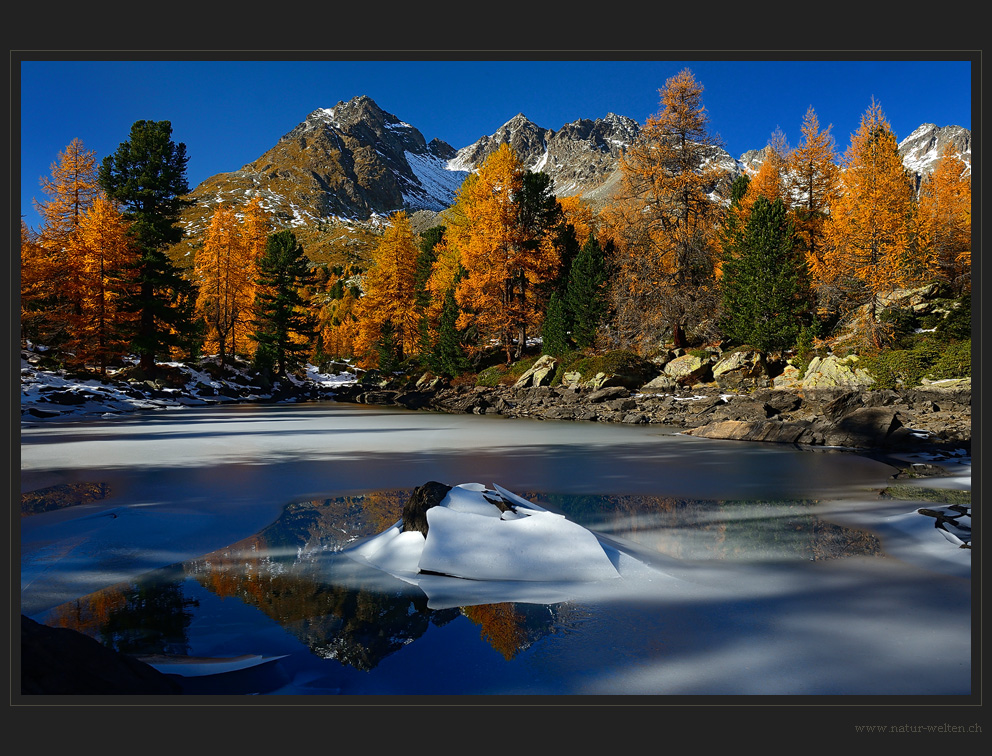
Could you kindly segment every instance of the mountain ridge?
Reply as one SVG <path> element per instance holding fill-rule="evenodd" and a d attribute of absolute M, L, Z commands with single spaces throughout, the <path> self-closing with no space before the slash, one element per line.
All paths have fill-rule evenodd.
<path fill-rule="evenodd" d="M 539 126 L 521 112 L 469 145 L 457 149 L 437 138 L 428 142 L 417 128 L 384 110 L 365 94 L 326 108 L 317 108 L 259 157 L 233 172 L 217 174 L 201 182 L 190 194 L 198 205 L 182 219 L 190 237 L 201 235 L 215 206 L 222 204 L 241 205 L 257 193 L 279 227 L 300 227 L 336 221 L 367 223 L 399 210 L 431 216 L 452 205 L 462 181 L 503 143 L 510 144 L 527 169 L 548 173 L 556 196 L 582 196 L 596 205 L 608 199 L 618 181 L 620 153 L 639 136 L 640 124 L 628 117 L 608 112 L 605 118 L 579 118 L 555 130 Z M 951 143 L 970 168 L 971 132 L 961 127 L 925 123 L 898 144 L 900 153 L 918 188 L 923 176 L 932 169 L 944 145 Z M 753 174 L 759 168 L 765 147 L 747 151 L 737 159 L 718 146 L 711 156 L 729 171 L 729 181 L 744 171 Z"/>

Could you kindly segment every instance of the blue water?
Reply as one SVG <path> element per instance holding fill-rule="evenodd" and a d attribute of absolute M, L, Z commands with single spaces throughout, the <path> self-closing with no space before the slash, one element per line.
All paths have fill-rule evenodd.
<path fill-rule="evenodd" d="M 325 403 L 318 405 L 220 408 L 30 427 L 22 433 L 22 492 L 81 483 L 106 483 L 108 497 L 22 518 L 22 611 L 40 621 L 74 627 L 128 653 L 226 657 L 249 653 L 284 657 L 241 672 L 183 681 L 189 693 L 362 696 L 547 694 L 962 693 L 970 688 L 970 582 L 919 570 L 892 559 L 875 533 L 832 522 L 818 507 L 823 500 L 856 500 L 883 484 L 893 469 L 851 453 L 693 439 L 668 429 L 446 415 Z M 657 559 L 659 576 L 626 592 L 546 605 L 513 603 L 432 609 L 420 589 L 385 575 L 362 572 L 339 552 L 355 539 L 374 534 L 397 513 L 407 491 L 427 481 L 498 483 Z M 934 622 L 943 628 L 941 648 L 962 663 L 933 665 L 926 654 Z"/>

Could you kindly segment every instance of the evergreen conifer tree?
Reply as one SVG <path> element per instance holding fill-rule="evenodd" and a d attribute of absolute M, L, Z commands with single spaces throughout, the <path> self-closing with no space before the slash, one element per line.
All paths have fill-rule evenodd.
<path fill-rule="evenodd" d="M 579 252 L 572 265 L 564 303 L 568 327 L 570 327 L 572 339 L 580 349 L 594 345 L 597 328 L 605 315 L 606 303 L 604 296 L 606 280 L 606 265 L 605 252 L 595 236 L 590 236 Z"/>
<path fill-rule="evenodd" d="M 437 341 L 430 354 L 429 365 L 438 374 L 453 377 L 463 372 L 469 368 L 469 361 L 466 350 L 463 344 L 464 333 L 456 327 L 460 311 L 455 298 L 455 290 L 453 286 L 446 293 L 439 323 Z"/>
<path fill-rule="evenodd" d="M 309 259 L 291 231 L 283 230 L 269 235 L 263 256 L 258 261 L 259 275 L 255 304 L 254 332 L 251 337 L 257 344 L 255 363 L 259 368 L 272 370 L 280 377 L 301 366 L 309 349 L 309 339 L 316 329 L 316 319 L 308 310 L 304 287 L 311 283 L 312 273 L 309 268 Z"/>
<path fill-rule="evenodd" d="M 721 287 L 723 310 L 722 325 L 725 334 L 736 344 L 748 344 L 762 350 L 784 349 L 794 345 L 810 307 L 803 260 L 788 211 L 781 199 L 770 202 L 762 194 L 755 201 L 745 225 L 738 232 L 730 253 L 726 254 L 722 268 Z"/>
<path fill-rule="evenodd" d="M 542 349 L 545 354 L 560 356 L 569 350 L 568 326 L 568 317 L 564 303 L 558 292 L 554 291 L 550 297 L 542 329 Z"/>
<path fill-rule="evenodd" d="M 147 373 L 154 373 L 156 355 L 167 354 L 172 347 L 189 348 L 196 300 L 195 289 L 168 256 L 165 250 L 183 239 L 184 230 L 178 223 L 180 212 L 192 203 L 183 196 L 189 193 L 186 177 L 187 158 L 184 144 L 172 141 L 172 127 L 169 121 L 142 121 L 133 123 L 128 141 L 123 142 L 113 154 L 105 158 L 99 169 L 98 180 L 108 197 L 119 203 L 140 251 L 137 293 L 129 306 L 138 316 L 137 331 L 132 345 L 140 357 L 140 367 Z"/>

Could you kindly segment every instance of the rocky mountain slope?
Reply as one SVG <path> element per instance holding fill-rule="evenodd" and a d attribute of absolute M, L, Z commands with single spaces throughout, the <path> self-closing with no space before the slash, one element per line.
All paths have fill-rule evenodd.
<path fill-rule="evenodd" d="M 906 138 L 899 142 L 899 152 L 902 157 L 904 165 L 914 178 L 918 190 L 924 176 L 933 171 L 947 145 L 951 145 L 955 153 L 966 165 L 965 175 L 971 175 L 971 131 L 958 126 L 946 126 L 941 128 L 931 123 L 924 123 Z"/>
<path fill-rule="evenodd" d="M 213 176 L 197 186 L 190 196 L 198 202 L 183 218 L 190 240 L 200 237 L 218 203 L 239 205 L 258 193 L 279 227 L 313 227 L 344 220 L 365 222 L 401 209 L 431 217 L 451 204 L 462 181 L 504 142 L 511 145 L 528 169 L 548 173 L 558 196 L 580 195 L 596 204 L 608 198 L 618 181 L 620 152 L 637 138 L 640 126 L 630 118 L 609 112 L 604 118 L 575 120 L 555 130 L 536 125 L 521 113 L 471 145 L 457 149 L 437 139 L 428 143 L 418 129 L 383 110 L 368 96 L 361 96 L 326 109 L 317 109 L 261 156 L 236 171 Z M 918 182 L 934 166 L 944 145 L 951 142 L 971 169 L 970 131 L 959 127 L 924 124 L 899 144 L 906 165 Z M 729 172 L 727 184 L 742 172 L 756 172 L 765 149 L 749 150 L 738 158 L 717 147 L 711 157 Z"/>

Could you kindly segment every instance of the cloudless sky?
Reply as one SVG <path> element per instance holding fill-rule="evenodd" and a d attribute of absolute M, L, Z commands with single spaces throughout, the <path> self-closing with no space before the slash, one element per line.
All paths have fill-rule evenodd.
<path fill-rule="evenodd" d="M 541 127 L 555 129 L 580 118 L 597 119 L 612 111 L 641 123 L 660 110 L 659 89 L 683 68 L 690 68 L 701 85 L 711 128 L 733 157 L 764 146 L 778 127 L 793 147 L 801 141 L 800 127 L 808 107 L 814 107 L 822 129 L 830 125 L 840 154 L 846 149 L 872 99 L 878 102 L 900 141 L 924 122 L 972 128 L 973 62 L 958 52 L 941 58 L 860 60 L 608 60 L 313 60 L 20 60 L 20 136 L 21 212 L 32 229 L 40 225 L 31 200 L 45 200 L 38 182 L 74 137 L 95 153 L 98 163 L 126 140 L 132 123 L 138 120 L 170 120 L 175 141 L 187 144 L 189 187 L 217 173 L 236 170 L 260 156 L 316 109 L 330 107 L 360 95 L 369 95 L 382 109 L 417 128 L 428 141 L 437 137 L 458 150 L 491 133 L 519 112 Z"/>

